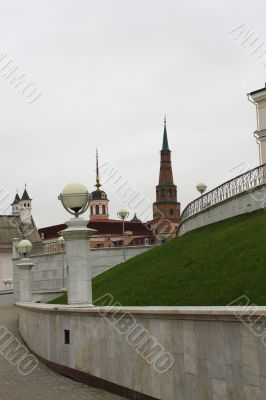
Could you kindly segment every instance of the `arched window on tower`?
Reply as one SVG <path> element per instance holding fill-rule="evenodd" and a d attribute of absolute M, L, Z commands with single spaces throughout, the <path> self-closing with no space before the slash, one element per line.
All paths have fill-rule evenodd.
<path fill-rule="evenodd" d="M 102 207 L 102 214 L 104 214 L 105 216 L 106 212 L 106 208 L 104 204 Z"/>
<path fill-rule="evenodd" d="M 96 205 L 96 213 L 98 216 L 99 212 L 99 205 Z"/>
<path fill-rule="evenodd" d="M 91 205 L 90 210 L 91 215 L 93 215 L 93 207 Z"/>

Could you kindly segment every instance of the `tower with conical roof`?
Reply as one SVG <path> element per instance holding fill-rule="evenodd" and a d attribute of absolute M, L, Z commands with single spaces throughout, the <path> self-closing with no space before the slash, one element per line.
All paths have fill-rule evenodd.
<path fill-rule="evenodd" d="M 24 191 L 20 200 L 19 209 L 20 218 L 23 224 L 27 225 L 31 225 L 32 223 L 32 204 L 31 206 L 32 200 L 28 193 L 26 183 L 25 186 Z"/>
<path fill-rule="evenodd" d="M 17 192 L 15 196 L 15 197 L 11 205 L 12 207 L 12 215 L 19 215 L 19 214 L 20 198 Z"/>
<path fill-rule="evenodd" d="M 156 188 L 156 201 L 153 205 L 153 220 L 158 222 L 160 220 L 167 219 L 173 224 L 172 228 L 175 229 L 180 220 L 180 204 L 177 200 L 177 188 L 174 183 L 172 170 L 171 157 L 171 152 L 169 148 L 167 131 L 166 122 L 166 117 L 164 120 L 164 128 L 162 148 L 160 154 L 160 165 L 159 182 Z"/>
<path fill-rule="evenodd" d="M 108 220 L 109 218 L 109 209 L 108 211 L 109 201 L 107 195 L 104 191 L 99 188 L 102 186 L 100 182 L 99 170 L 98 155 L 98 151 L 96 148 L 96 185 L 95 183 L 96 190 L 91 193 L 90 210 L 90 221 Z"/>

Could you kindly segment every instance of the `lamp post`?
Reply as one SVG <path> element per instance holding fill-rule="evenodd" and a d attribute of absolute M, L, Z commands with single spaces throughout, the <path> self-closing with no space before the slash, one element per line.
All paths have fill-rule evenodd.
<path fill-rule="evenodd" d="M 119 210 L 117 214 L 118 218 L 122 219 L 122 223 L 123 237 L 123 257 L 124 261 L 126 261 L 126 257 L 125 240 L 125 219 L 129 216 L 129 212 L 126 210 L 123 209 Z"/>
<path fill-rule="evenodd" d="M 30 252 L 32 248 L 32 243 L 28 240 L 24 239 L 19 242 L 17 247 L 18 253 L 22 255 L 23 257 L 21 261 L 16 265 L 19 269 L 20 273 L 19 283 L 20 289 L 20 302 L 31 302 L 32 300 L 32 287 L 31 289 L 32 279 L 31 270 L 34 264 L 33 264 L 29 258 L 27 258 L 27 257 Z"/>
<path fill-rule="evenodd" d="M 83 184 L 77 183 L 70 183 L 65 187 L 61 193 L 58 198 L 61 202 L 63 206 L 69 213 L 77 218 L 87 210 L 89 206 L 90 197 L 87 188 Z"/>
<path fill-rule="evenodd" d="M 71 183 L 66 186 L 58 198 L 62 203 L 63 207 L 73 216 L 75 217 L 66 222 L 67 228 L 59 233 L 65 241 L 66 256 L 68 272 L 68 304 L 75 306 L 92 306 L 91 270 L 91 264 L 89 258 L 89 244 L 88 242 L 92 234 L 96 233 L 96 230 L 86 228 L 88 221 L 85 220 L 79 217 L 88 209 L 90 201 L 90 196 L 86 187 L 79 183 Z"/>
<path fill-rule="evenodd" d="M 196 186 L 196 188 L 201 195 L 202 197 L 203 193 L 207 190 L 207 185 L 204 183 L 198 183 Z"/>
<path fill-rule="evenodd" d="M 60 236 L 57 240 L 58 245 L 62 252 L 62 288 L 65 288 L 65 275 L 64 256 L 64 252 L 65 240 L 63 236 Z"/>

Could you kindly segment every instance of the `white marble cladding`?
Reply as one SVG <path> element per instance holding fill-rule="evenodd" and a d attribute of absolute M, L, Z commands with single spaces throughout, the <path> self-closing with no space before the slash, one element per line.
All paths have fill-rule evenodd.
<path fill-rule="evenodd" d="M 247 191 L 237 195 L 222 202 L 212 206 L 186 219 L 179 225 L 178 236 L 182 236 L 184 234 L 188 232 L 204 226 L 240 215 L 256 211 L 262 209 L 266 207 L 266 185 L 264 185 Z"/>
<path fill-rule="evenodd" d="M 19 327 L 21 335 L 32 350 L 45 359 L 62 365 L 71 367 L 156 398 L 166 400 L 265 400 L 266 386 L 266 348 L 261 339 L 250 330 L 227 307 L 134 307 L 124 307 L 118 311 L 114 308 L 105 318 L 99 315 L 107 308 L 77 309 L 64 306 L 33 305 L 21 304 L 19 308 Z M 167 373 L 158 373 L 138 354 L 134 347 L 130 346 L 122 335 L 115 330 L 111 323 L 121 318 L 121 313 L 131 313 L 142 326 L 152 335 L 173 355 L 174 365 Z M 259 307 L 256 312 L 262 315 L 261 326 L 266 321 L 266 307 Z M 70 345 L 64 345 L 64 329 L 70 330 Z M 254 318 L 251 308 L 250 315 L 245 315 L 246 320 Z"/>
<path fill-rule="evenodd" d="M 33 300 L 46 301 L 59 296 L 60 294 L 60 290 L 65 286 L 66 288 L 67 270 L 67 264 L 64 260 L 64 268 L 65 284 L 63 287 L 63 253 L 53 253 L 55 254 L 38 255 L 29 257 L 35 265 L 32 269 L 32 278 Z M 122 248 L 102 248 L 100 249 L 90 249 L 90 257 L 92 261 L 92 277 L 96 276 L 108 269 L 122 262 L 123 260 L 123 252 Z M 19 278 L 18 269 L 16 265 L 19 262 L 18 259 L 13 259 L 13 277 L 14 283 L 15 301 L 19 301 Z M 154 247 L 155 246 L 138 246 L 127 248 L 126 251 L 127 259 L 131 258 Z M 53 290 L 58 292 L 54 295 L 51 293 L 45 293 Z M 40 291 L 44 291 L 43 295 Z"/>

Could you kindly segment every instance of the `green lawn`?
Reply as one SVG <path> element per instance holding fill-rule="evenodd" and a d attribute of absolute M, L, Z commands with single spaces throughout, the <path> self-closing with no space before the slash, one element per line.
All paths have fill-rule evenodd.
<path fill-rule="evenodd" d="M 189 233 L 177 239 L 157 247 L 126 262 L 118 265 L 110 270 L 93 279 L 93 292 L 94 304 L 100 304 L 96 299 L 109 292 L 114 299 L 124 305 L 149 306 L 190 306 L 225 305 L 242 295 L 247 295 L 256 305 L 266 305 L 266 213 L 262 211 L 251 214 L 247 214 L 205 227 Z M 63 296 L 53 303 L 65 303 L 67 298 Z"/>

